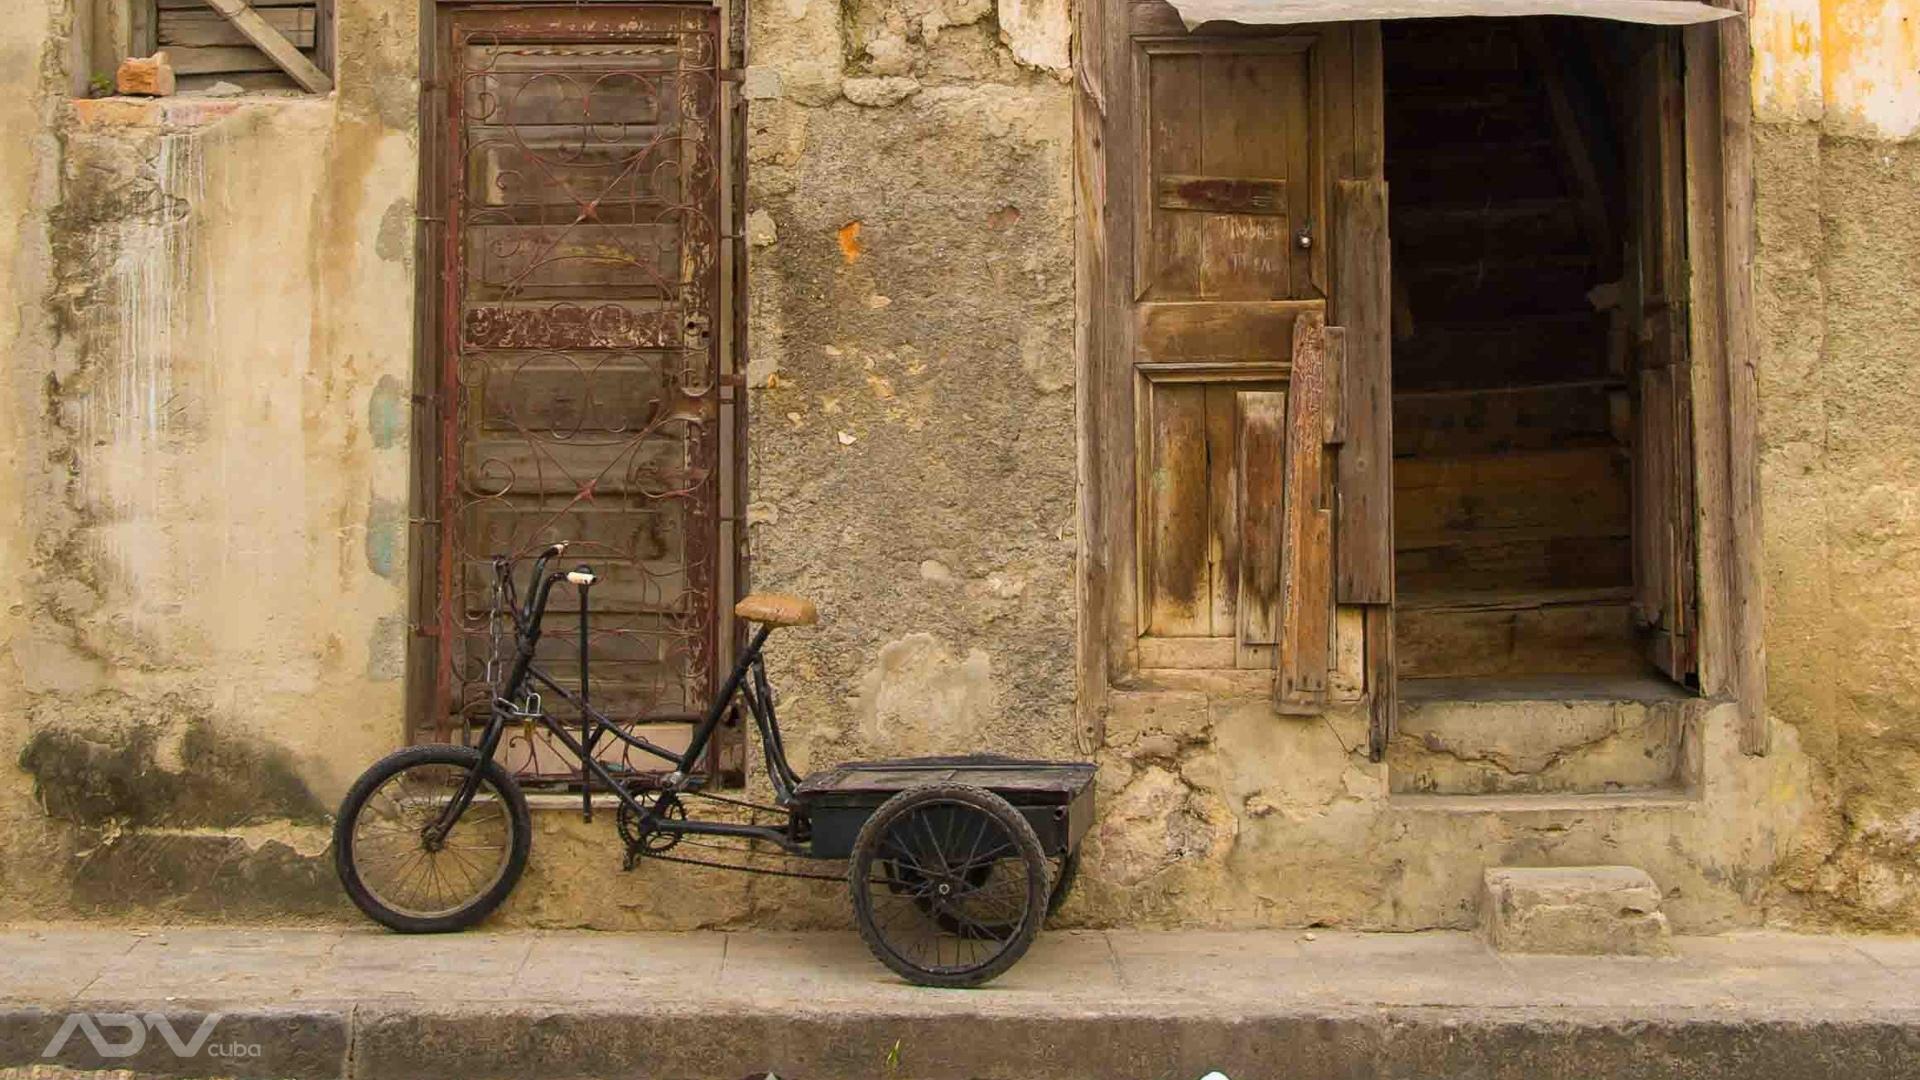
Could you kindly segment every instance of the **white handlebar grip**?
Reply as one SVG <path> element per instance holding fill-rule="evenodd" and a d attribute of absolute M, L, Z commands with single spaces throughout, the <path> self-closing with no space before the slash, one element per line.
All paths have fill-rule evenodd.
<path fill-rule="evenodd" d="M 567 581 L 577 586 L 592 586 L 597 579 L 593 573 L 583 570 L 568 571 L 565 577 Z"/>

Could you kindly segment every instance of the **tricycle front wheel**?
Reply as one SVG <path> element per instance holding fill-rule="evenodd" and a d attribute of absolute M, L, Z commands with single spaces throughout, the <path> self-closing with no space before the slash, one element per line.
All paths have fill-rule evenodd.
<path fill-rule="evenodd" d="M 364 913 L 391 929 L 412 933 L 455 931 L 480 921 L 506 898 L 524 870 L 530 846 L 530 816 L 525 797 L 507 772 L 494 760 L 483 761 L 475 749 L 450 745 L 426 745 L 396 751 L 369 768 L 349 790 L 334 826 L 335 866 L 347 894 Z M 474 798 L 448 832 L 438 836 L 438 822 L 444 809 L 476 770 L 480 775 Z"/>
<path fill-rule="evenodd" d="M 903 977 L 925 986 L 974 987 L 1003 973 L 1024 954 L 1047 916 L 1052 873 L 1031 823 L 1003 798 L 986 789 L 964 784 L 934 784 L 902 791 L 884 802 L 865 823 L 855 841 L 848 879 L 859 931 L 876 958 Z"/>

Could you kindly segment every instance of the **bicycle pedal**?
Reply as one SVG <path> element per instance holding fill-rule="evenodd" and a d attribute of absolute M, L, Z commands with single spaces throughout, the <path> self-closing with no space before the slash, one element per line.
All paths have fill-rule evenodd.
<path fill-rule="evenodd" d="M 639 860 L 639 856 L 637 852 L 630 847 L 624 854 L 623 859 L 622 872 L 632 872 L 636 867 Z"/>

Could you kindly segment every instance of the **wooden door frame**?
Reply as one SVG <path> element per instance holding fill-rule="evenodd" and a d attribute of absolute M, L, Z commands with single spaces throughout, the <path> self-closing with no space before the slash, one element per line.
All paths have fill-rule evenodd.
<path fill-rule="evenodd" d="M 1763 580 L 1760 561 L 1759 480 L 1751 270 L 1753 235 L 1749 26 L 1745 17 L 1684 28 L 1687 231 L 1691 275 L 1689 314 L 1696 494 L 1701 693 L 1738 702 L 1740 745 L 1747 754 L 1766 753 L 1768 741 L 1764 701 Z M 1133 566 L 1132 295 L 1134 232 L 1129 218 L 1136 197 L 1139 120 L 1134 111 L 1132 34 L 1144 22 L 1154 33 L 1185 33 L 1171 6 L 1138 0 L 1091 0 L 1077 6 L 1073 176 L 1076 201 L 1076 390 L 1081 539 L 1077 569 L 1076 681 L 1081 729 L 1094 746 L 1101 743 L 1111 690 L 1138 685 L 1130 648 Z M 1369 648 L 1366 677 L 1378 736 L 1392 723 L 1391 606 L 1368 607 L 1368 645 L 1386 639 L 1388 648 Z M 1233 28 L 1233 33 L 1298 33 L 1299 27 Z M 1745 15 L 1749 0 L 1718 0 Z"/>
<path fill-rule="evenodd" d="M 433 709 L 438 671 L 435 636 L 441 456 L 440 421 L 431 389 L 439 380 L 445 312 L 440 300 L 447 223 L 439 213 L 446 203 L 443 163 L 438 156 L 448 146 L 446 86 L 439 39 L 443 20 L 454 10 L 514 7 L 584 8 L 646 4 L 717 9 L 724 55 L 718 58 L 720 105 L 719 112 L 721 242 L 719 246 L 721 397 L 721 436 L 730 460 L 721 478 L 719 527 L 733 551 L 716 586 L 717 670 L 724 671 L 745 643 L 745 624 L 734 619 L 728 597 L 737 598 L 750 591 L 750 562 L 744 512 L 748 488 L 746 387 L 747 353 L 746 140 L 748 103 L 740 88 L 747 55 L 747 4 L 741 0 L 417 0 L 419 65 L 418 166 L 414 245 L 413 385 L 411 394 L 407 625 L 404 700 L 398 743 L 411 741 L 421 719 Z M 722 784 L 739 784 L 745 770 L 745 732 L 733 717 L 714 734 L 708 764 Z"/>

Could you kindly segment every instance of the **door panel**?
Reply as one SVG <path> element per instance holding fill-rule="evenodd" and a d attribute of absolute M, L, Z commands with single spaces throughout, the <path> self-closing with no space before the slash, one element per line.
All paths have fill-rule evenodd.
<path fill-rule="evenodd" d="M 599 574 L 587 631 L 594 703 L 625 724 L 683 723 L 711 692 L 719 647 L 721 566 L 732 561 L 722 526 L 723 412 L 719 270 L 722 216 L 718 13 L 704 6 L 458 8 L 441 15 L 441 55 L 448 105 L 439 160 L 446 231 L 441 319 L 450 332 L 439 360 L 440 461 L 436 695 L 429 726 L 437 737 L 451 737 L 489 714 L 488 661 L 498 647 L 488 627 L 494 554 L 527 555 L 558 539 L 572 542 L 566 559 L 592 564 Z M 557 586 L 537 661 L 564 686 L 578 683 L 578 593 Z M 577 775 L 578 763 L 539 736 L 515 737 L 514 762 L 524 773 L 555 780 Z M 660 764 L 642 756 L 625 763 L 649 771 Z"/>

